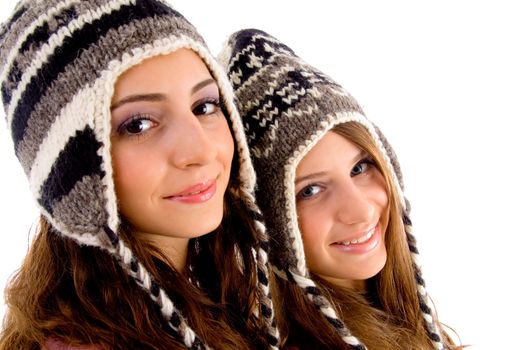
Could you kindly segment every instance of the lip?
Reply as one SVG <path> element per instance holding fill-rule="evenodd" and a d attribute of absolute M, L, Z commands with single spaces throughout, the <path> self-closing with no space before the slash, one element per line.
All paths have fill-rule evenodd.
<path fill-rule="evenodd" d="M 202 182 L 200 182 L 191 186 L 176 194 L 164 197 L 166 199 L 179 202 L 190 204 L 196 204 L 203 203 L 211 199 L 216 192 L 217 186 L 216 178 Z"/>
<path fill-rule="evenodd" d="M 374 231 L 371 237 L 366 241 L 361 243 L 355 244 L 344 245 L 340 244 L 336 244 L 336 242 L 330 244 L 330 247 L 334 248 L 346 253 L 357 254 L 361 254 L 366 253 L 375 249 L 378 245 L 380 241 L 381 237 L 378 223 L 373 228 Z M 362 237 L 371 230 L 367 230 L 356 237 L 352 239 L 337 241 L 340 242 L 351 241 L 358 238 Z"/>

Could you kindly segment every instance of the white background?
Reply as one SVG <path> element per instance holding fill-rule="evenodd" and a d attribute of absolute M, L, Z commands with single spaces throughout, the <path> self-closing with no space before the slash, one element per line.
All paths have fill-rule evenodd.
<path fill-rule="evenodd" d="M 312 3 L 301 1 L 173 1 L 177 8 L 199 29 L 215 54 L 231 32 L 242 28 L 253 27 L 265 30 L 290 46 L 302 57 L 336 79 L 356 97 L 369 117 L 381 127 L 398 153 L 405 175 L 406 193 L 413 206 L 412 217 L 421 252 L 425 278 L 441 319 L 457 331 L 465 344 L 474 344 L 473 349 L 525 349 L 523 338 L 526 311 L 524 277 L 525 253 L 526 146 L 524 120 L 526 116 L 526 15 L 518 1 L 327 1 Z M 9 275 L 17 268 L 27 249 L 30 228 L 37 216 L 24 175 L 13 154 L 13 147 L 2 117 L 0 132 L 0 210 L 2 225 L 0 236 L 0 284 L 4 285 Z M 14 0 L 1 0 L 0 16 L 3 21 L 14 7 Z M 2 304 L 0 314 L 6 309 Z"/>

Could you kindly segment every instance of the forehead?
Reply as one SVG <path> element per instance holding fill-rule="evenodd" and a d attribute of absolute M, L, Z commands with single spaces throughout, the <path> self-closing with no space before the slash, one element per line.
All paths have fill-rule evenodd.
<path fill-rule="evenodd" d="M 115 84 L 115 89 L 114 98 L 117 98 L 124 93 L 128 94 L 154 90 L 162 91 L 165 90 L 170 91 L 179 86 L 184 89 L 197 81 L 212 77 L 206 65 L 199 55 L 191 50 L 182 48 L 168 54 L 151 57 L 132 67 L 119 76 Z"/>
<path fill-rule="evenodd" d="M 336 167 L 342 164 L 346 165 L 352 160 L 361 155 L 363 152 L 357 145 L 344 137 L 332 131 L 328 131 L 303 158 L 299 163 L 296 172 L 297 176 L 307 172 L 310 172 L 318 170 L 327 170 L 327 168 Z"/>

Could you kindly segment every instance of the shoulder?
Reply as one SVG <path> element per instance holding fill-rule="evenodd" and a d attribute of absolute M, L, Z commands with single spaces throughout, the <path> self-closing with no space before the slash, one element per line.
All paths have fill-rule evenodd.
<path fill-rule="evenodd" d="M 92 346 L 84 346 L 80 347 L 76 346 L 72 346 L 55 339 L 49 339 L 40 350 L 99 350 L 99 348 L 95 346 L 91 345 Z"/>

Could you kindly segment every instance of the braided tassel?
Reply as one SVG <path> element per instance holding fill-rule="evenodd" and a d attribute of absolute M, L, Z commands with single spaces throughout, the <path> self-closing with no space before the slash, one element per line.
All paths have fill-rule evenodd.
<path fill-rule="evenodd" d="M 418 257 L 419 253 L 416 244 L 416 239 L 412 233 L 412 224 L 408 216 L 404 214 L 403 221 L 405 230 L 415 272 L 415 277 L 417 284 L 418 294 L 420 307 L 424 320 L 426 329 L 435 349 L 440 350 L 446 349 L 443 343 L 436 323 L 433 317 L 434 311 L 425 287 L 425 282 L 422 276 L 421 266 Z"/>
<path fill-rule="evenodd" d="M 258 289 L 261 295 L 260 305 L 261 313 L 264 317 L 269 345 L 272 350 L 278 350 L 279 338 L 280 338 L 279 331 L 276 324 L 273 304 L 270 291 L 268 261 L 268 245 L 266 230 L 261 212 L 255 203 L 255 199 L 251 192 L 241 188 L 243 201 L 249 209 L 254 220 L 258 236 L 259 244 L 257 248 L 253 250 L 255 260 L 257 268 Z"/>
<path fill-rule="evenodd" d="M 349 345 L 351 350 L 367 350 L 366 346 L 360 342 L 360 340 L 353 336 L 350 331 L 339 317 L 334 309 L 326 297 L 322 293 L 313 280 L 295 273 L 288 271 L 285 273 L 276 270 L 276 274 L 281 277 L 287 279 L 291 282 L 297 284 L 304 292 L 322 314 L 333 327 L 341 337 L 344 342 Z"/>
<path fill-rule="evenodd" d="M 259 289 L 262 291 L 261 312 L 265 320 L 267 331 L 267 339 L 271 349 L 276 350 L 278 349 L 279 339 L 279 331 L 276 325 L 273 304 L 271 297 L 268 275 L 269 274 L 268 267 L 268 242 L 262 242 L 258 248 L 256 254 L 257 269 Z"/>
<path fill-rule="evenodd" d="M 186 347 L 193 350 L 201 350 L 210 349 L 195 333 L 188 325 L 179 311 L 175 306 L 166 293 L 152 278 L 150 274 L 136 258 L 131 251 L 110 228 L 105 227 L 105 232 L 112 244 L 113 248 L 107 249 L 112 255 L 116 257 L 123 268 L 131 277 L 133 277 L 137 284 L 147 292 L 151 298 L 160 308 L 163 317 L 167 320 L 170 327 L 175 330 Z"/>

